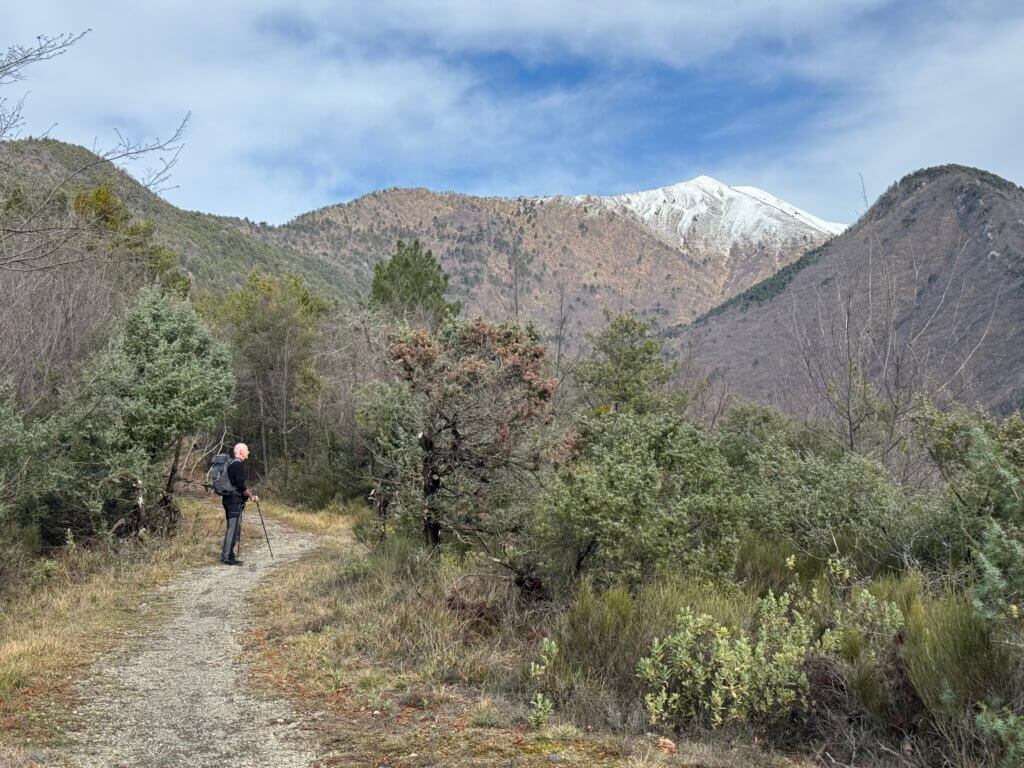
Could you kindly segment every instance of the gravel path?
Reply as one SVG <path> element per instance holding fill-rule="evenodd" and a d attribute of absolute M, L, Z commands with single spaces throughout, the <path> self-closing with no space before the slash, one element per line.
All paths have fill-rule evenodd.
<path fill-rule="evenodd" d="M 243 534 L 243 567 L 228 567 L 217 564 L 188 571 L 162 589 L 167 596 L 167 619 L 104 659 L 89 677 L 78 683 L 77 697 L 84 703 L 75 711 L 83 727 L 71 737 L 71 744 L 64 756 L 79 768 L 114 768 L 144 766 L 153 768 L 222 766 L 292 768 L 311 766 L 315 758 L 310 740 L 301 732 L 295 711 L 285 702 L 261 700 L 247 690 L 245 662 L 237 636 L 245 631 L 244 618 L 249 594 L 270 569 L 293 560 L 316 545 L 313 537 L 267 520 L 275 559 L 270 559 L 254 509 L 246 510 Z"/>

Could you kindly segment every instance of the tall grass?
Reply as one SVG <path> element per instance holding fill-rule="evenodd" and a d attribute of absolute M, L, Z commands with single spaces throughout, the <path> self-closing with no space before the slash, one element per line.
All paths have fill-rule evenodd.
<path fill-rule="evenodd" d="M 1000 634 L 999 625 L 977 610 L 970 597 L 955 587 L 930 588 L 923 574 L 910 572 L 899 577 L 880 578 L 869 586 L 872 594 L 899 607 L 904 624 L 893 636 L 868 638 L 858 626 L 844 628 L 837 654 L 845 680 L 844 695 L 831 698 L 821 724 L 831 743 L 859 744 L 861 754 L 903 748 L 908 754 L 908 763 L 966 766 L 1001 766 L 1017 746 L 1019 715 L 1024 704 L 1024 670 L 1019 656 Z"/>
<path fill-rule="evenodd" d="M 469 684 L 497 692 L 521 685 L 521 661 L 540 639 L 544 616 L 523 602 L 506 575 L 476 560 L 424 549 L 420 542 L 393 535 L 368 551 L 350 541 L 337 541 L 275 579 L 267 588 L 264 618 L 272 634 L 293 638 L 300 626 L 320 633 L 317 664 L 323 669 L 346 669 L 362 658 L 384 663 L 398 674 L 441 683 Z"/>

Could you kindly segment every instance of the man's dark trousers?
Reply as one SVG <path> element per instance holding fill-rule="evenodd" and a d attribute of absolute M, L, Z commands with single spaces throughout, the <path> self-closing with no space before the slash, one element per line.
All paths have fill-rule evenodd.
<path fill-rule="evenodd" d="M 234 496 L 224 496 L 223 500 L 226 516 L 226 530 L 222 550 L 221 561 L 227 561 L 236 557 L 233 553 L 238 543 L 240 536 L 242 514 L 245 504 L 245 498 Z"/>

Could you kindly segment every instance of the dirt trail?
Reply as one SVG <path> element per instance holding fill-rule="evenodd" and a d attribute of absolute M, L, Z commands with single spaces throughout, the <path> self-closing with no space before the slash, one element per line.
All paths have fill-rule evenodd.
<path fill-rule="evenodd" d="M 139 636 L 102 660 L 88 677 L 77 684 L 77 697 L 82 703 L 75 712 L 82 727 L 70 736 L 71 743 L 61 756 L 70 765 L 85 768 L 111 768 L 143 766 L 154 768 L 221 766 L 295 768 L 314 765 L 313 740 L 303 733 L 295 712 L 287 702 L 262 700 L 247 690 L 245 658 L 241 656 L 240 636 L 246 631 L 245 616 L 250 593 L 269 570 L 292 561 L 315 546 L 315 538 L 267 520 L 276 559 L 270 560 L 254 508 L 246 511 L 241 568 L 216 564 L 188 571 L 163 588 L 167 600 L 165 620 L 139 630 Z"/>

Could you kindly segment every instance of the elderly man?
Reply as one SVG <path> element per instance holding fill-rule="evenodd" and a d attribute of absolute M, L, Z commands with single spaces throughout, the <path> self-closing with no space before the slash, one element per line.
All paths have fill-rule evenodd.
<path fill-rule="evenodd" d="M 249 455 L 249 447 L 243 443 L 239 443 L 234 446 L 233 457 L 228 466 L 227 474 L 233 489 L 231 493 L 222 496 L 223 505 L 225 510 L 227 523 L 221 558 L 221 563 L 227 565 L 242 565 L 242 561 L 237 558 L 236 548 L 240 537 L 241 519 L 247 498 L 258 503 L 259 497 L 253 494 L 247 487 L 245 462 Z"/>

